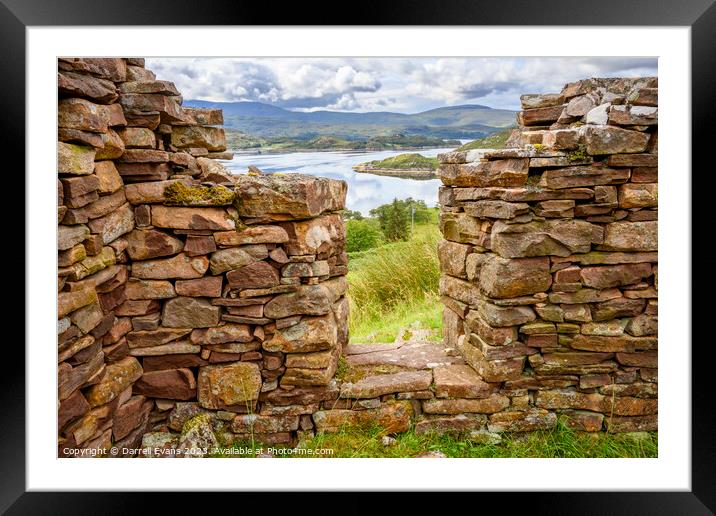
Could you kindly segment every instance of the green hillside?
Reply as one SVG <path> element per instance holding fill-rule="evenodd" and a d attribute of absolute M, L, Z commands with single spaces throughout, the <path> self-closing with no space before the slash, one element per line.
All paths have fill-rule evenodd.
<path fill-rule="evenodd" d="M 497 132 L 486 137 L 478 139 L 463 145 L 456 150 L 460 151 L 464 151 L 476 149 L 497 149 L 504 148 L 507 141 L 512 131 L 512 128 Z"/>
<path fill-rule="evenodd" d="M 515 124 L 515 112 L 478 105 L 469 105 L 445 107 L 414 114 L 386 112 L 369 112 L 365 113 L 325 111 L 305 112 L 290 111 L 276 106 L 254 102 L 212 102 L 196 100 L 185 100 L 184 105 L 193 107 L 218 108 L 223 110 L 225 127 L 256 137 L 272 139 L 285 138 L 301 140 L 309 140 L 321 136 L 327 136 L 349 140 L 366 140 L 376 137 L 384 137 L 399 134 L 447 139 L 462 139 L 483 137 L 497 130 Z"/>

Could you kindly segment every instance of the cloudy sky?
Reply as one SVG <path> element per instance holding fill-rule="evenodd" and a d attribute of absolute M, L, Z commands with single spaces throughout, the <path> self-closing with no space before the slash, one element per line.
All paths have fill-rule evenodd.
<path fill-rule="evenodd" d="M 592 77 L 657 75 L 657 58 L 589 57 L 585 58 L 147 58 L 147 67 L 154 71 L 158 79 L 173 81 L 186 98 L 214 101 L 258 101 L 293 110 L 386 111 L 413 113 L 439 107 L 464 104 L 483 104 L 494 108 L 519 109 L 519 95 L 523 93 L 558 92 L 566 82 Z"/>

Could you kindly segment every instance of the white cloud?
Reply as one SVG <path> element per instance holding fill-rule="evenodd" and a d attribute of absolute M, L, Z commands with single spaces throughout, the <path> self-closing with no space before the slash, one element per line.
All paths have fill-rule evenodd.
<path fill-rule="evenodd" d="M 449 105 L 476 103 L 498 108 L 519 109 L 519 95 L 524 93 L 557 92 L 567 82 L 589 77 L 653 75 L 657 73 L 657 58 L 594 57 L 576 58 L 545 58 L 148 58 L 147 67 L 155 71 L 158 78 L 175 82 L 185 98 L 215 101 L 257 101 L 297 110 L 385 111 L 414 112 Z"/>

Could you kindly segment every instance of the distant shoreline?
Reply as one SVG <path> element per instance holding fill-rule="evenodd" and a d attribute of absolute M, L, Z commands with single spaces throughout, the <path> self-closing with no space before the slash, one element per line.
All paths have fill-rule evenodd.
<path fill-rule="evenodd" d="M 357 165 L 352 167 L 355 172 L 364 173 L 376 175 L 418 180 L 428 180 L 437 179 L 437 175 L 436 171 L 427 169 L 395 169 L 379 168 L 363 165 Z"/>
<path fill-rule="evenodd" d="M 348 152 L 358 154 L 365 154 L 390 151 L 397 152 L 423 150 L 444 149 L 453 148 L 450 146 L 439 147 L 433 146 L 428 147 L 402 147 L 398 149 L 375 149 L 371 150 L 365 149 L 338 148 L 324 149 L 277 149 L 258 151 L 253 149 L 229 150 L 229 152 L 240 155 L 262 155 L 279 154 L 300 153 L 323 152 Z"/>

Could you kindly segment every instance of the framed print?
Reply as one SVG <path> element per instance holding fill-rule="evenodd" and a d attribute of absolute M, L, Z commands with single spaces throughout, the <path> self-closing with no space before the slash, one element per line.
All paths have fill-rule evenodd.
<path fill-rule="evenodd" d="M 145 5 L 3 3 L 3 47 L 8 148 L 19 148 L 25 134 L 25 368 L 15 356 L 5 375 L 4 511 L 21 514 L 71 506 L 73 513 L 131 506 L 134 491 L 444 491 L 517 492 L 514 501 L 550 512 L 712 513 L 712 425 L 704 346 L 693 345 L 695 320 L 708 304 L 691 293 L 693 221 L 709 220 L 691 192 L 693 159 L 703 155 L 710 128 L 715 8 L 708 2 L 688 2 L 676 11 L 644 1 L 625 9 L 554 2 L 539 9 L 518 1 L 488 8 L 470 3 L 388 3 L 375 13 L 313 26 L 293 8 L 271 17 L 264 6 L 237 6 Z"/>

